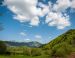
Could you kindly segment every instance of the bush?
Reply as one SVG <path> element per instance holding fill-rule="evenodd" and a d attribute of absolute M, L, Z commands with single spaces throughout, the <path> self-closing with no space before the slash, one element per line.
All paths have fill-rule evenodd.
<path fill-rule="evenodd" d="M 23 54 L 26 55 L 31 56 L 31 48 L 26 48 L 23 50 Z"/>
<path fill-rule="evenodd" d="M 56 50 L 55 56 L 60 57 L 64 56 L 62 57 L 64 57 L 66 53 L 65 49 L 61 48 L 60 48 Z"/>
<path fill-rule="evenodd" d="M 63 57 L 66 56 L 66 55 L 71 53 L 72 51 L 72 46 L 64 42 L 59 44 L 58 44 L 53 47 L 52 50 L 52 54 L 51 52 L 52 55 L 51 56 L 59 57 Z"/>
<path fill-rule="evenodd" d="M 43 52 L 46 54 L 44 55 L 51 55 L 52 51 L 53 50 L 47 50 Z"/>
<path fill-rule="evenodd" d="M 32 48 L 31 52 L 32 56 L 40 56 L 42 54 L 42 50 L 39 48 Z"/>

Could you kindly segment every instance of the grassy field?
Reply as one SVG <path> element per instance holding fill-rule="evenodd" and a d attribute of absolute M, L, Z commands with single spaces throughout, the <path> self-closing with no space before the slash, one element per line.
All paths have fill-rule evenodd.
<path fill-rule="evenodd" d="M 0 58 L 47 58 L 49 56 L 37 56 L 33 57 L 31 56 L 27 56 L 17 55 L 13 56 L 12 54 L 12 56 L 8 56 L 0 55 Z"/>

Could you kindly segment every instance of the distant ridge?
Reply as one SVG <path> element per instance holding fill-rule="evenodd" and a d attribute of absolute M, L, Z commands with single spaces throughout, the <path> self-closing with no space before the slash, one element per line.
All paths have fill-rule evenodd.
<path fill-rule="evenodd" d="M 34 41 L 30 42 L 15 42 L 9 41 L 5 41 L 6 45 L 9 46 L 22 46 L 35 47 L 40 47 L 42 44 L 38 42 Z"/>

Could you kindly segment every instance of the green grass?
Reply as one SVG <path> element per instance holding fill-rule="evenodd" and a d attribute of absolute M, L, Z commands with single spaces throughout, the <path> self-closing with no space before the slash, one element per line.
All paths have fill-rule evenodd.
<path fill-rule="evenodd" d="M 48 58 L 48 56 L 43 56 L 45 55 L 41 56 L 37 56 L 31 57 L 33 56 L 29 56 L 17 55 L 13 56 L 13 55 L 10 56 L 0 55 L 0 58 Z"/>

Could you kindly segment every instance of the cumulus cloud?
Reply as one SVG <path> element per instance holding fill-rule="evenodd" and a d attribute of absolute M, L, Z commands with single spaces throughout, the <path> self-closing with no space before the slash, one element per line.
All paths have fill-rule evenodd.
<path fill-rule="evenodd" d="M 24 36 L 28 35 L 24 32 L 20 32 L 20 35 Z"/>
<path fill-rule="evenodd" d="M 26 42 L 30 42 L 32 40 L 28 39 L 23 40 Z"/>
<path fill-rule="evenodd" d="M 75 0 L 72 0 L 71 3 L 71 8 L 74 8 L 75 10 Z"/>
<path fill-rule="evenodd" d="M 8 9 L 12 11 L 14 14 L 14 19 L 16 19 L 20 21 L 21 22 L 26 22 L 33 21 L 35 16 L 37 16 L 40 10 L 40 9 L 36 7 L 37 3 L 37 0 L 32 0 L 30 3 L 30 0 L 4 0 L 4 5 L 6 5 Z M 36 21 L 36 18 L 35 19 Z"/>
<path fill-rule="evenodd" d="M 54 26 L 58 28 L 59 29 L 64 29 L 66 27 L 71 25 L 70 20 L 69 22 L 70 16 L 66 14 L 65 16 L 66 11 L 65 13 L 66 10 L 67 12 L 67 8 L 75 8 L 75 0 L 70 1 L 72 0 L 57 0 L 56 3 L 52 4 L 49 0 L 48 4 L 44 4 L 43 2 L 38 2 L 38 0 L 31 0 L 31 3 L 30 0 L 4 0 L 4 5 L 6 5 L 8 9 L 12 11 L 14 13 L 14 17 L 13 18 L 21 22 L 30 22 L 28 23 L 32 26 L 38 26 L 39 24 L 40 22 L 41 24 L 39 17 L 42 17 L 40 16 L 44 17 L 46 15 L 45 23 L 46 23 L 50 26 Z M 36 7 L 37 6 L 39 7 Z"/>
<path fill-rule="evenodd" d="M 70 2 L 72 1 L 68 0 L 57 0 L 56 3 L 56 5 L 55 3 L 53 7 L 54 11 L 63 11 L 67 9 L 69 6 L 70 8 Z"/>
<path fill-rule="evenodd" d="M 34 26 L 38 26 L 40 22 L 38 17 L 35 17 L 31 20 L 30 25 Z"/>
<path fill-rule="evenodd" d="M 50 9 L 50 6 L 44 4 L 40 2 L 39 1 L 38 6 L 42 8 L 41 9 L 38 15 L 43 17 L 44 16 L 50 11 L 49 7 Z"/>
<path fill-rule="evenodd" d="M 75 9 L 75 0 L 57 0 L 55 4 L 53 6 L 53 10 L 56 11 L 60 12 L 61 10 L 61 12 L 66 10 L 68 8 Z"/>
<path fill-rule="evenodd" d="M 55 13 L 51 12 L 47 14 L 49 15 L 46 16 L 46 24 L 47 22 L 49 26 L 55 26 L 59 29 L 63 29 L 68 26 L 70 26 L 69 17 L 70 16 L 65 15 L 67 16 L 65 16 L 60 13 Z"/>
<path fill-rule="evenodd" d="M 41 39 L 43 37 L 40 35 L 35 35 L 36 40 L 37 39 Z"/>

